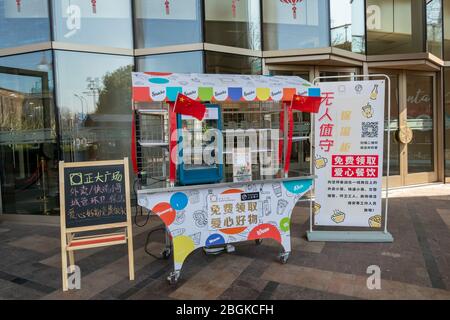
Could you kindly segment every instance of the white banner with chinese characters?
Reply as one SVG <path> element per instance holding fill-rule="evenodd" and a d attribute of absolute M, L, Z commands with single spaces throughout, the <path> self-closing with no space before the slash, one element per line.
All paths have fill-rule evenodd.
<path fill-rule="evenodd" d="M 369 81 L 325 82 L 318 84 L 321 90 L 322 102 L 320 110 L 315 119 L 315 154 L 314 164 L 317 177 L 315 190 L 316 196 L 313 208 L 315 225 L 322 226 L 343 226 L 381 228 L 382 204 L 383 144 L 385 96 L 385 80 L 371 80 Z"/>

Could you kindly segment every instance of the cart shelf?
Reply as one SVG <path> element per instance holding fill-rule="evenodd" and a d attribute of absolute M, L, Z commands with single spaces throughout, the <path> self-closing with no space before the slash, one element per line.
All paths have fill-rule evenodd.
<path fill-rule="evenodd" d="M 140 140 L 139 142 L 140 146 L 145 147 L 168 147 L 168 143 L 164 141 L 156 140 Z"/>

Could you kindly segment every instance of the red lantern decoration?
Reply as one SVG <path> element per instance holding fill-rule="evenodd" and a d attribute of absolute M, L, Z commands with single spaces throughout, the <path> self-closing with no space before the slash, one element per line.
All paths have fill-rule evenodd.
<path fill-rule="evenodd" d="M 170 4 L 169 0 L 167 0 L 163 3 L 165 4 L 166 15 L 170 15 Z"/>
<path fill-rule="evenodd" d="M 298 2 L 299 3 L 303 0 L 279 0 L 283 3 L 290 4 L 292 5 L 293 17 L 295 20 L 297 16 L 296 14 L 297 8 L 296 6 Z"/>
<path fill-rule="evenodd" d="M 236 10 L 237 6 L 236 2 L 240 0 L 232 0 L 232 12 L 233 18 L 236 18 Z"/>
<path fill-rule="evenodd" d="M 17 12 L 21 12 L 21 0 L 16 0 L 16 2 Z"/>
<path fill-rule="evenodd" d="M 94 14 L 96 14 L 96 2 L 98 1 L 94 0 L 91 0 L 92 8 L 93 15 Z"/>

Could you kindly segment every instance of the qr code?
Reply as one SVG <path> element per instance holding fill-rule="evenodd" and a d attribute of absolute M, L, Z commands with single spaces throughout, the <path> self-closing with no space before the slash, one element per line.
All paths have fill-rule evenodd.
<path fill-rule="evenodd" d="M 362 125 L 362 138 L 377 138 L 378 136 L 378 122 L 363 122 Z"/>

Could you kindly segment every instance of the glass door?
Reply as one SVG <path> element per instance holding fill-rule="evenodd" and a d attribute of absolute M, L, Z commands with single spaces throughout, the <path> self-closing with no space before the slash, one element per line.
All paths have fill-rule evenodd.
<path fill-rule="evenodd" d="M 384 160 L 383 175 L 387 176 L 387 131 L 390 130 L 390 152 L 389 156 L 390 164 L 389 187 L 395 187 L 433 182 L 437 181 L 436 158 L 437 149 L 435 123 L 435 87 L 435 75 L 431 73 L 400 71 L 396 72 L 379 70 L 371 70 L 371 73 L 387 74 L 391 81 L 391 112 L 390 123 L 388 119 L 388 109 L 386 103 L 385 116 Z M 384 177 L 383 185 L 387 185 Z"/>
<path fill-rule="evenodd" d="M 435 92 L 436 84 L 435 73 L 421 73 L 405 72 L 406 91 L 405 108 L 402 112 L 403 122 L 399 132 L 399 139 L 401 143 L 405 144 L 405 155 L 403 160 L 405 167 L 405 179 L 404 184 L 407 185 L 433 182 L 437 180 L 436 160 L 437 154 L 435 121 L 436 99 Z"/>
<path fill-rule="evenodd" d="M 49 88 L 48 73 L 15 68 L 0 67 L 0 187 L 3 213 L 34 214 L 47 214 L 58 213 L 58 149 L 56 141 L 55 120 L 51 92 Z"/>

